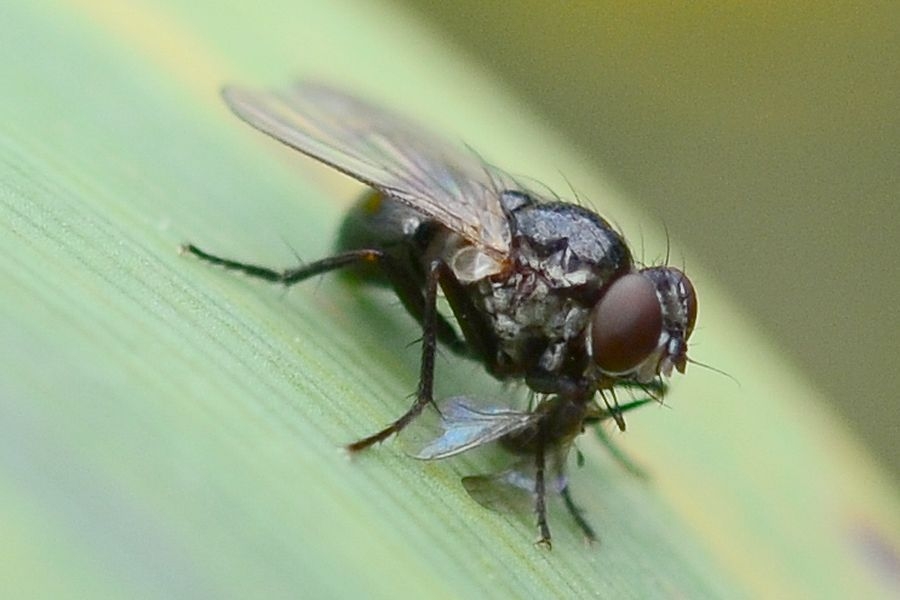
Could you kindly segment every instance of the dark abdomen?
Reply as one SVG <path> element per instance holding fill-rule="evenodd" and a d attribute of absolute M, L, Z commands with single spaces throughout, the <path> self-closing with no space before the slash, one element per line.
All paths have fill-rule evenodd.
<path fill-rule="evenodd" d="M 429 238 L 427 234 L 427 221 L 420 213 L 381 193 L 373 190 L 364 194 L 347 214 L 340 228 L 335 246 L 338 252 L 361 249 L 377 249 L 389 254 L 392 260 L 412 277 L 424 282 L 420 259 Z M 353 267 L 345 271 L 353 278 L 380 285 L 387 285 L 388 281 L 381 269 L 369 263 Z"/>

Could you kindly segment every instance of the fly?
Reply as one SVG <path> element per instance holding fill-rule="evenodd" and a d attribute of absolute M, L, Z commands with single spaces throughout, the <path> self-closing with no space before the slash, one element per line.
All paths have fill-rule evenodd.
<path fill-rule="evenodd" d="M 457 354 L 481 362 L 490 374 L 502 381 L 522 381 L 542 399 L 531 414 L 530 430 L 558 427 L 566 432 L 535 435 L 520 444 L 516 428 L 500 427 L 498 439 L 534 458 L 535 474 L 532 483 L 542 542 L 549 543 L 545 506 L 545 466 L 587 425 L 611 417 L 624 430 L 623 406 L 597 403 L 616 387 L 642 387 L 664 391 L 663 378 L 686 369 L 688 341 L 696 319 L 697 303 L 693 286 L 682 271 L 668 266 L 637 267 L 621 234 L 592 210 L 535 192 L 469 150 L 448 143 L 401 117 L 325 85 L 303 82 L 282 91 L 268 92 L 228 86 L 223 92 L 224 101 L 238 117 L 269 136 L 371 187 L 348 213 L 340 230 L 335 254 L 295 268 L 277 270 L 216 256 L 188 243 L 183 249 L 203 260 L 268 281 L 291 285 L 328 271 L 348 267 L 363 281 L 391 287 L 407 310 L 421 325 L 423 333 L 418 385 L 412 407 L 385 428 L 346 446 L 354 454 L 401 431 L 434 401 L 433 390 L 436 346 L 440 342 Z M 437 309 L 439 290 L 445 296 L 462 335 Z"/>

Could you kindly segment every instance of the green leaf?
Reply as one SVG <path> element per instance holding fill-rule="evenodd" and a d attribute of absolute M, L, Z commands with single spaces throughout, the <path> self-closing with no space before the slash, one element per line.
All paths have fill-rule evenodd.
<path fill-rule="evenodd" d="M 391 442 L 350 462 L 339 447 L 386 424 L 405 409 L 417 370 L 416 326 L 387 294 L 358 289 L 332 277 L 284 292 L 178 255 L 177 246 L 188 239 L 216 252 L 278 267 L 327 254 L 343 209 L 360 187 L 272 143 L 228 114 L 217 95 L 225 81 L 283 84 L 298 76 L 323 77 L 455 133 L 502 166 L 566 190 L 559 169 L 635 240 L 645 221 L 576 154 L 486 76 L 403 14 L 370 4 L 332 6 L 286 2 L 235 10 L 215 3 L 124 5 L 87 1 L 4 8 L 0 26 L 5 58 L 0 67 L 0 197 L 2 301 L 0 308 L 0 508 L 3 515 L 0 585 L 9 597 L 438 597 L 857 596 L 898 593 L 898 494 L 791 369 L 723 295 L 697 256 L 686 258 L 701 299 L 694 357 L 734 374 L 742 385 L 695 366 L 674 382 L 668 409 L 643 409 L 630 418 L 628 436 L 616 436 L 651 475 L 646 483 L 621 470 L 595 439 L 580 440 L 587 464 L 573 473 L 573 491 L 603 539 L 598 547 L 587 548 L 559 502 L 552 506 L 553 552 L 534 547 L 533 515 L 488 512 L 467 497 L 459 478 L 489 469 L 487 458 L 469 457 L 432 464 L 413 461 Z M 439 392 L 497 398 L 509 393 L 474 366 L 448 357 L 438 365 Z M 659 232 L 646 233 L 648 257 L 664 249 Z"/>

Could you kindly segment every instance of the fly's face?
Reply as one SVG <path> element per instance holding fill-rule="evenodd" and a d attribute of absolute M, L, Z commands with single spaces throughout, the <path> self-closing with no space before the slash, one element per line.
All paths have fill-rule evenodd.
<path fill-rule="evenodd" d="M 648 383 L 658 376 L 671 376 L 673 368 L 683 374 L 687 361 L 687 343 L 695 323 L 697 311 L 697 298 L 692 284 L 682 271 L 671 267 L 651 267 L 622 276 L 611 284 L 594 308 L 587 332 L 587 344 L 595 364 L 602 374 L 613 380 L 632 380 L 642 383 Z"/>

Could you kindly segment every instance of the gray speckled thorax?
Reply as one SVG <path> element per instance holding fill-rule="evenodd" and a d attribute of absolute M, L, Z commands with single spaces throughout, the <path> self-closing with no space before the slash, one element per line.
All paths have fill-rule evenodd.
<path fill-rule="evenodd" d="M 510 222 L 513 229 L 513 243 L 509 266 L 504 272 L 474 283 L 480 308 L 491 322 L 498 339 L 498 373 L 510 376 L 523 374 L 534 369 L 550 373 L 561 372 L 568 357 L 585 355 L 584 333 L 593 307 L 606 285 L 617 276 L 632 269 L 632 259 L 623 239 L 610 225 L 595 214 L 574 205 L 557 203 L 527 203 L 510 212 Z"/>

